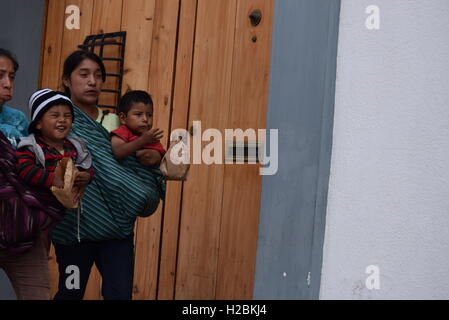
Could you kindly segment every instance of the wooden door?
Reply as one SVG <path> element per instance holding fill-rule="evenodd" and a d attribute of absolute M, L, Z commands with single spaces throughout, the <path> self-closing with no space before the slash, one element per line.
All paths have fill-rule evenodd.
<path fill-rule="evenodd" d="M 150 91 L 155 103 L 155 126 L 162 128 L 166 134 L 162 142 L 167 146 L 167 135 L 174 128 L 189 128 L 193 120 L 201 120 L 204 128 L 229 129 L 264 128 L 267 104 L 273 6 L 273 0 L 52 0 L 48 0 L 41 73 L 41 87 L 60 89 L 63 60 L 90 34 L 127 31 L 127 43 L 125 57 L 125 72 L 122 90 L 136 89 Z M 138 220 L 135 230 L 136 259 L 134 299 L 214 299 L 251 298 L 254 275 L 261 181 L 257 165 L 192 165 L 188 183 L 168 182 L 165 202 L 151 218 Z M 65 29 L 66 9 L 68 5 L 77 5 L 81 11 L 80 29 Z M 101 299 L 101 281 L 98 271 L 94 270 L 89 281 L 85 299 Z M 53 294 L 56 290 L 58 273 L 52 250 L 50 262 Z M 257 26 L 252 26 L 248 17 L 256 8 L 262 10 L 262 22 Z M 104 94 L 101 99 L 107 103 L 109 98 Z M 108 80 L 106 86 L 115 85 Z"/>
<path fill-rule="evenodd" d="M 261 185 L 258 165 L 202 165 L 193 166 L 183 191 L 175 292 L 175 299 L 252 299 Z M 271 43 L 273 0 L 198 0 L 190 98 L 189 125 L 199 119 L 203 130 L 214 127 L 224 134 L 224 129 L 261 129 L 265 127 Z M 257 8 L 262 12 L 262 22 L 257 26 L 252 26 L 248 16 Z M 197 138 L 200 133 L 195 132 L 193 139 Z"/>

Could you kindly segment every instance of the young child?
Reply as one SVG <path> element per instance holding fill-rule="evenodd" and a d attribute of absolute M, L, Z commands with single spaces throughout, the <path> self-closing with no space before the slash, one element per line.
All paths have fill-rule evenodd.
<path fill-rule="evenodd" d="M 159 140 L 163 137 L 163 131 L 157 128 L 153 129 L 153 103 L 149 94 L 143 91 L 130 91 L 121 98 L 118 109 L 121 125 L 118 129 L 111 132 L 112 151 L 115 158 L 120 161 L 133 154 L 140 159 L 140 162 L 148 166 L 158 165 L 166 152 Z"/>
<path fill-rule="evenodd" d="M 83 141 L 75 136 L 68 136 L 71 129 L 74 116 L 73 106 L 70 99 L 58 92 L 48 89 L 38 91 L 31 96 L 29 103 L 32 121 L 29 126 L 29 136 L 21 139 L 16 152 L 17 161 L 16 166 L 20 176 L 27 184 L 40 186 L 49 189 L 53 186 L 60 188 L 64 188 L 64 181 L 55 174 L 59 160 L 70 157 L 79 171 L 76 176 L 74 186 L 77 193 L 75 200 L 79 199 L 87 186 L 93 179 L 92 158 Z"/>

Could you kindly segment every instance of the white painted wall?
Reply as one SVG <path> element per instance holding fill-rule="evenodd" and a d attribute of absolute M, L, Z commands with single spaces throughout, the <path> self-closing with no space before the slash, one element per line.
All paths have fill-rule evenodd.
<path fill-rule="evenodd" d="M 449 299 L 449 0 L 342 0 L 337 79 L 334 137 L 320 299 Z M 368 31 L 365 26 L 365 8 L 370 5 L 376 5 L 380 7 L 381 27 L 379 31 Z M 365 268 L 370 265 L 377 265 L 380 269 L 380 290 L 367 290 Z"/>

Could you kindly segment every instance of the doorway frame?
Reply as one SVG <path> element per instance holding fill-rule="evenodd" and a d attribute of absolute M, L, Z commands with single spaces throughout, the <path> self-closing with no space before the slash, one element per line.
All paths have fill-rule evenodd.
<path fill-rule="evenodd" d="M 254 299 L 318 299 L 320 290 L 329 178 L 330 174 L 335 96 L 337 55 L 341 0 L 276 0 L 273 30 L 273 46 L 271 71 L 270 96 L 267 118 L 267 129 L 279 128 L 279 170 L 277 175 L 264 177 L 263 181 L 254 294 Z"/>

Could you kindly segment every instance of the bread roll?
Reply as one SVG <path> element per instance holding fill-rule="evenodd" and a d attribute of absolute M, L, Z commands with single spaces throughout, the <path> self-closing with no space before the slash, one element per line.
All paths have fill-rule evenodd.
<path fill-rule="evenodd" d="M 79 201 L 74 202 L 75 195 L 74 186 L 76 175 L 78 171 L 73 162 L 72 158 L 64 158 L 58 163 L 58 167 L 60 167 L 60 170 L 56 169 L 54 174 L 60 175 L 64 182 L 64 186 L 62 189 L 54 186 L 50 187 L 52 192 L 59 202 L 69 209 L 75 209 L 79 206 Z"/>

